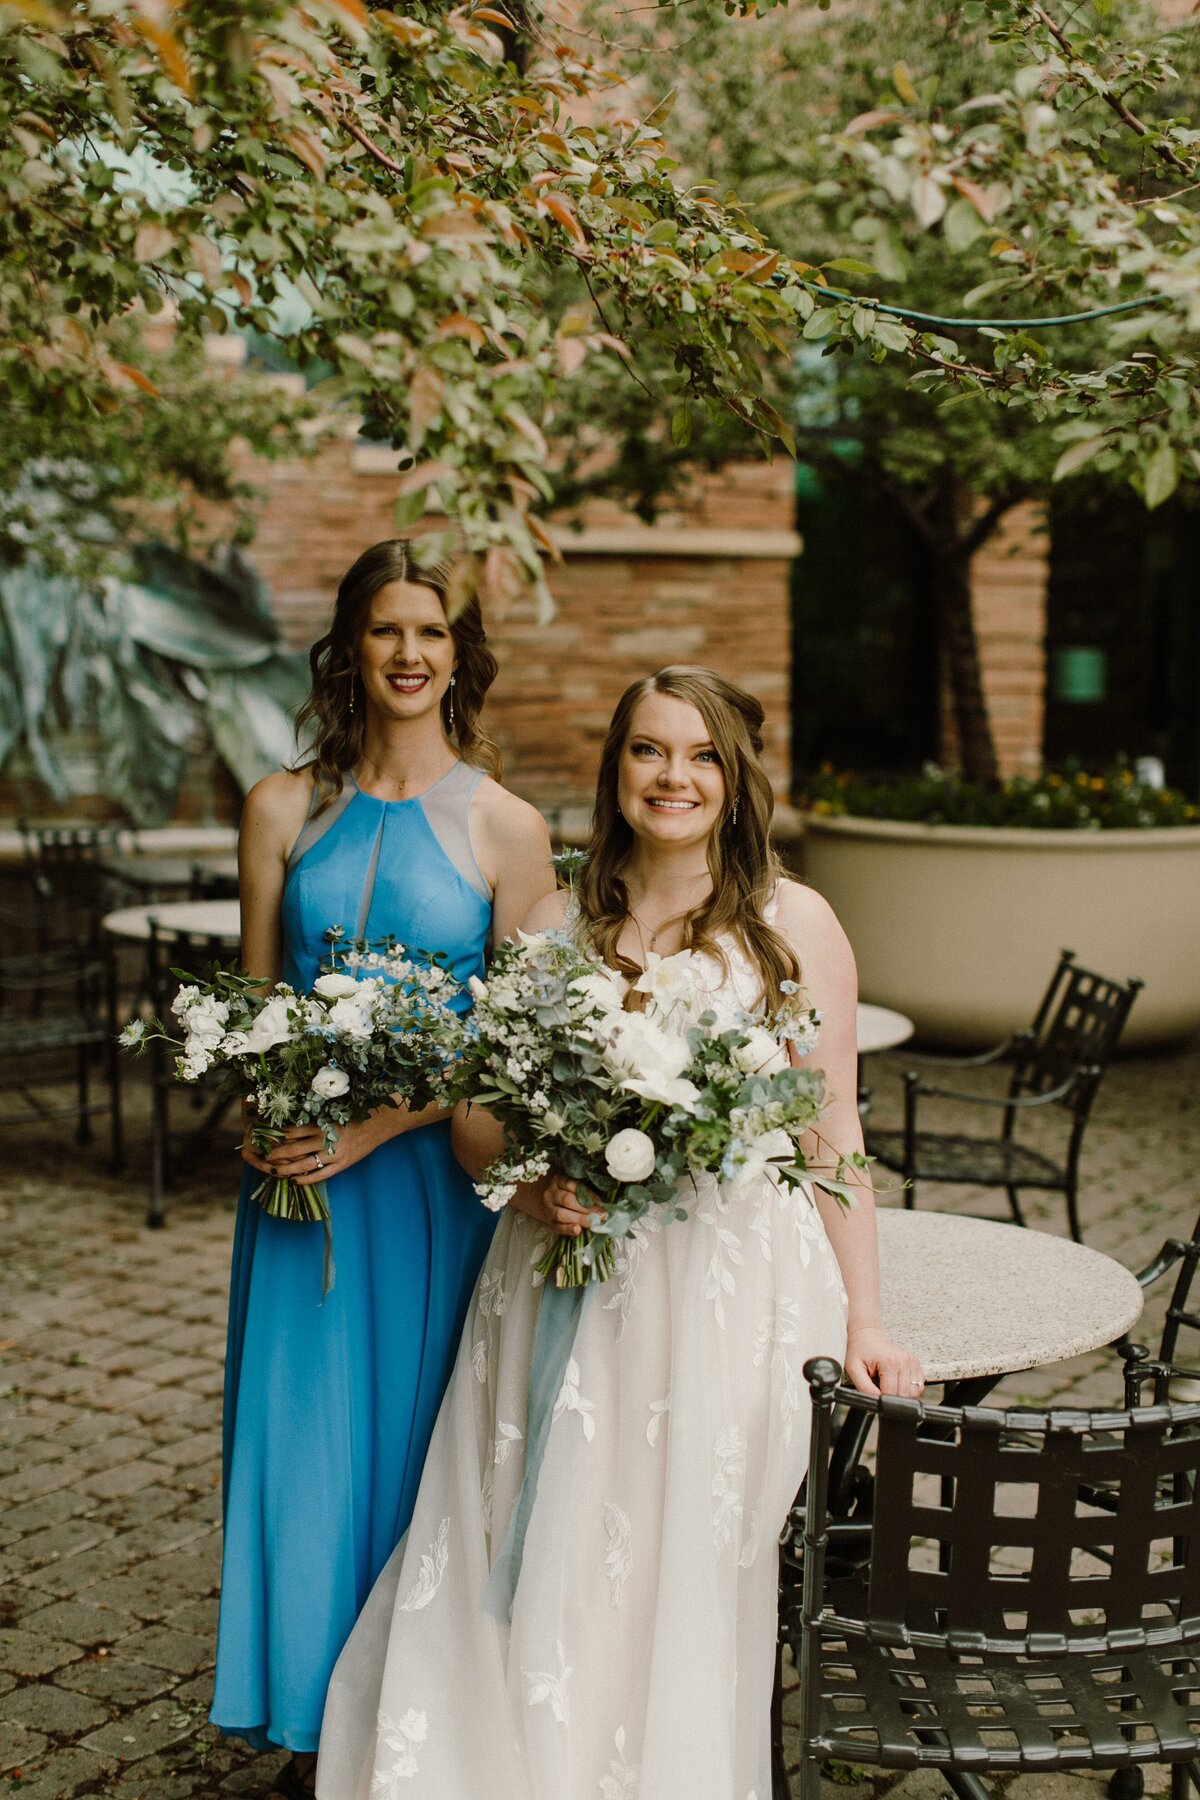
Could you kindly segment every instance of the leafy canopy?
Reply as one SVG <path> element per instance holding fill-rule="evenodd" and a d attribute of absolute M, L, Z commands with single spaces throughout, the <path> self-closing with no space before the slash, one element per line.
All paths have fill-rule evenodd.
<path fill-rule="evenodd" d="M 935 99 L 898 69 L 886 104 L 844 131 L 833 178 L 860 186 L 866 219 L 875 193 L 908 207 L 922 232 L 985 236 L 996 266 L 986 303 L 1024 308 L 1162 296 L 1136 346 L 1078 367 L 1066 335 L 965 339 L 889 316 L 877 306 L 880 241 L 851 233 L 850 252 L 825 263 L 776 247 L 769 223 L 685 172 L 663 139 L 669 103 L 635 102 L 583 36 L 534 6 L 366 6 L 362 0 L 176 0 L 6 0 L 0 7 L 0 367 L 17 433 L 38 416 L 119 420 L 152 380 L 118 334 L 168 308 L 182 336 L 235 325 L 286 338 L 300 364 L 330 364 L 327 396 L 355 407 L 406 468 L 399 528 L 436 503 L 452 516 L 472 559 L 465 574 L 492 603 L 541 578 L 556 432 L 603 365 L 615 359 L 670 409 L 679 447 L 691 431 L 689 397 L 720 404 L 752 431 L 790 443 L 791 429 L 764 383 L 800 341 L 901 361 L 934 391 L 976 394 L 1076 429 L 1084 453 L 1138 465 L 1148 500 L 1162 497 L 1198 450 L 1194 329 L 1200 318 L 1196 216 L 1190 204 L 1198 133 L 1160 105 L 1174 80 L 1164 50 L 1110 42 L 1081 11 L 1067 25 L 1028 0 L 972 0 L 958 12 L 1008 48 L 1010 68 L 1000 85 L 940 118 Z M 1135 139 L 1142 159 L 1132 183 L 1113 149 Z M 836 301 L 820 290 L 839 280 L 862 286 L 862 298 Z M 768 13 L 770 0 L 739 0 L 725 11 Z M 694 0 L 690 20 L 718 17 L 713 0 Z"/>

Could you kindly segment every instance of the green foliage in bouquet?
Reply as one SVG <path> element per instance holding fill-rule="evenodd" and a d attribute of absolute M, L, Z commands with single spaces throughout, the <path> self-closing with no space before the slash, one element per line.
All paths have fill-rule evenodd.
<path fill-rule="evenodd" d="M 121 1045 L 139 1052 L 158 1039 L 174 1049 L 177 1078 L 190 1084 L 212 1074 L 223 1094 L 248 1102 L 254 1148 L 265 1157 L 290 1127 L 311 1124 L 321 1128 L 330 1157 L 335 1152 L 339 1127 L 362 1120 L 381 1106 L 407 1103 L 415 1112 L 440 1097 L 442 1082 L 462 1029 L 447 1000 L 458 986 L 437 959 L 385 940 L 371 943 L 347 939 L 338 926 L 327 931 L 328 965 L 307 995 L 282 982 L 269 987 L 238 966 L 211 965 L 202 978 L 174 970 L 183 983 L 171 1007 L 176 1025 L 137 1018 L 120 1034 Z M 328 1223 L 330 1214 L 324 1184 L 266 1176 L 253 1196 L 273 1218 Z"/>
<path fill-rule="evenodd" d="M 553 1169 L 571 1177 L 604 1214 L 591 1230 L 556 1240 L 537 1268 L 559 1286 L 575 1287 L 613 1274 L 616 1242 L 654 1214 L 663 1223 L 688 1217 L 687 1202 L 701 1176 L 737 1185 L 773 1176 L 788 1186 L 811 1180 L 852 1204 L 852 1175 L 866 1159 L 835 1157 L 833 1174 L 808 1168 L 800 1140 L 817 1125 L 827 1096 L 821 1070 L 789 1066 L 785 1046 L 792 1042 L 802 1054 L 815 1040 L 818 1019 L 793 991 L 783 1012 L 764 1021 L 747 1015 L 722 1031 L 710 1004 L 712 971 L 705 958 L 686 950 L 669 958 L 654 957 L 633 988 L 642 1009 L 628 1010 L 622 977 L 591 958 L 563 933 L 546 932 L 500 948 L 486 980 L 471 980 L 475 1006 L 451 1086 L 456 1096 L 490 1108 L 503 1125 L 508 1148 L 487 1170 L 476 1191 L 496 1211 L 512 1199 L 519 1183 L 539 1180 Z"/>

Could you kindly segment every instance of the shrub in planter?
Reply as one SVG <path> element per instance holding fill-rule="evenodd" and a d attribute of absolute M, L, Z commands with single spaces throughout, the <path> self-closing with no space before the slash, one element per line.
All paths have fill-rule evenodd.
<path fill-rule="evenodd" d="M 1071 766 L 985 788 L 929 767 L 919 776 L 884 781 L 824 770 L 808 785 L 805 806 L 804 872 L 835 907 L 855 948 L 863 997 L 906 1012 L 924 1039 L 964 1046 L 993 1042 L 1029 1021 L 1061 947 L 1073 948 L 1080 962 L 1114 978 L 1140 977 L 1145 983 L 1124 1034 L 1126 1045 L 1175 1039 L 1200 1028 L 1200 808 L 1184 795 L 1140 782 L 1127 762 L 1098 774 Z"/>

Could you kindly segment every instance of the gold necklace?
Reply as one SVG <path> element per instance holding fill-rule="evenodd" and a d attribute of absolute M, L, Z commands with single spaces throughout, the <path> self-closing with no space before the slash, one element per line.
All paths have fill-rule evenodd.
<path fill-rule="evenodd" d="M 671 916 L 660 923 L 658 927 L 652 930 L 640 918 L 632 906 L 627 906 L 628 913 L 635 926 L 643 956 L 646 957 L 648 951 L 653 951 L 660 936 L 668 927 L 676 923 L 686 915 L 682 912 Z M 648 943 L 643 934 L 643 927 L 650 932 Z"/>

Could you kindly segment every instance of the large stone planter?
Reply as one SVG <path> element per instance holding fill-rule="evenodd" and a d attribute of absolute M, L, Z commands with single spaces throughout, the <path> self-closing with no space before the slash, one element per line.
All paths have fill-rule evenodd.
<path fill-rule="evenodd" d="M 915 1020 L 919 1037 L 958 1046 L 990 1044 L 1029 1021 L 1062 946 L 1074 949 L 1080 962 L 1114 978 L 1140 977 L 1146 984 L 1132 1011 L 1123 1040 L 1125 1046 L 1170 1041 L 1200 1028 L 1200 827 L 1090 832 L 952 827 L 809 816 L 802 855 L 805 876 L 836 910 L 856 952 L 863 998 L 903 1011 Z"/>

